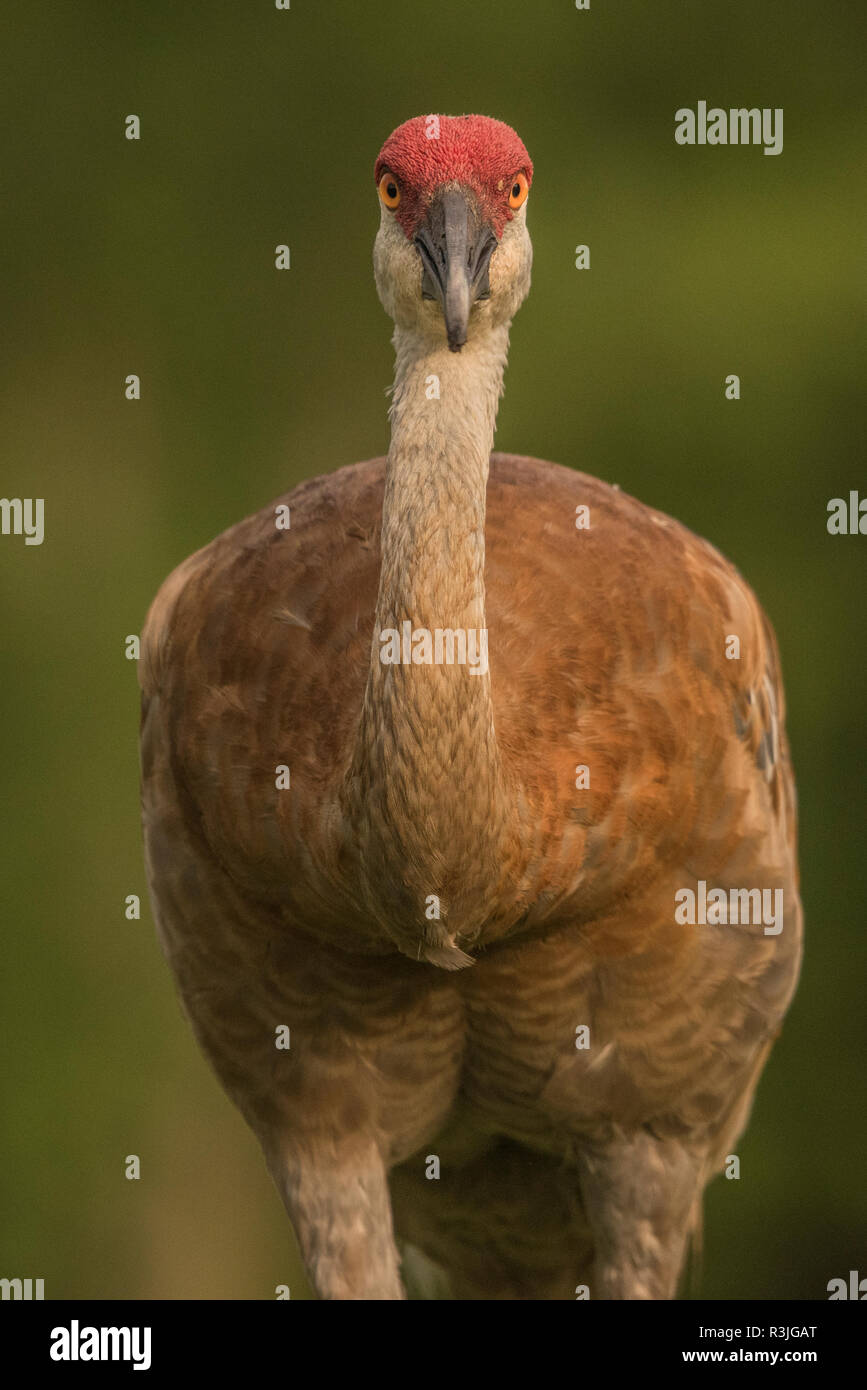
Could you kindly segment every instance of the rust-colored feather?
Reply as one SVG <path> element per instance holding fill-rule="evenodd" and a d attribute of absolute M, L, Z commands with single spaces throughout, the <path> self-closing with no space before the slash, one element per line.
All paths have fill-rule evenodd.
<path fill-rule="evenodd" d="M 580 1187 L 579 1175 L 618 1133 L 655 1136 L 668 1163 L 706 1180 L 742 1128 L 756 1077 L 794 987 L 799 955 L 794 802 L 775 643 L 754 597 L 731 565 L 682 527 L 593 478 L 536 460 L 494 454 L 487 493 L 486 580 L 495 727 L 509 784 L 521 789 L 522 857 L 504 866 L 491 903 L 492 929 L 472 943 L 473 967 L 454 974 L 408 959 L 382 938 L 358 891 L 357 843 L 336 809 L 362 708 L 377 594 L 384 459 L 353 466 L 289 492 L 292 531 L 276 530 L 272 506 L 234 527 L 180 567 L 159 592 L 145 627 L 142 658 L 144 807 L 149 873 L 162 938 L 201 1044 L 262 1142 L 285 1196 L 288 1153 L 330 1153 L 340 1174 L 395 1165 L 396 1216 L 408 1239 L 448 1268 L 459 1297 L 568 1297 L 590 1279 L 587 1201 L 619 1203 L 620 1173 Z M 749 927 L 677 926 L 674 893 L 700 879 L 733 886 L 780 885 L 786 897 L 785 930 L 776 938 Z M 330 1296 L 395 1296 L 393 1260 L 374 1270 L 373 1249 L 388 1245 L 387 1218 L 361 1184 L 350 1224 L 367 1250 L 354 1284 L 336 1282 Z M 327 1293 L 317 1232 L 298 1233 Z M 440 1184 L 423 1176 L 426 1153 L 437 1153 L 447 1175 Z M 291 766 L 291 792 L 275 790 L 276 764 Z M 291 1026 L 291 1051 L 275 1050 L 274 1028 Z M 576 505 L 590 506 L 591 529 L 575 531 Z M 725 659 L 727 634 L 740 635 L 741 660 Z M 576 790 L 575 766 L 591 766 L 591 788 Z M 591 1049 L 575 1049 L 577 1026 L 590 1027 Z M 679 1206 L 658 1219 L 687 1225 Z"/>

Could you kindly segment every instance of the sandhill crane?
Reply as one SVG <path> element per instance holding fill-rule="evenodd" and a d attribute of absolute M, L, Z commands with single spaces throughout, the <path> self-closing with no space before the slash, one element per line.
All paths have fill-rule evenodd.
<path fill-rule="evenodd" d="M 378 295 L 395 324 L 396 363 L 389 454 L 304 483 L 187 559 L 162 586 L 147 619 L 141 659 L 143 806 L 148 874 L 158 930 L 200 1045 L 257 1136 L 294 1225 L 313 1291 L 323 1299 L 397 1299 L 406 1297 L 659 1299 L 673 1297 L 704 1186 L 733 1148 L 796 981 L 801 953 L 794 800 L 775 637 L 754 595 L 727 560 L 676 522 L 583 472 L 491 449 L 512 319 L 530 288 L 531 247 L 525 219 L 533 165 L 517 134 L 493 118 L 413 118 L 388 137 L 374 166 L 381 216 L 373 257 Z"/>

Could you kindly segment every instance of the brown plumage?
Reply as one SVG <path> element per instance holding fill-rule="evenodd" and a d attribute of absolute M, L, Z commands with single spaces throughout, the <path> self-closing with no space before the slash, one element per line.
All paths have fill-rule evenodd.
<path fill-rule="evenodd" d="M 428 151 L 416 124 L 386 147 L 388 176 L 375 259 L 380 296 L 396 321 L 397 369 L 390 454 L 303 484 L 191 557 L 165 582 L 147 618 L 141 663 L 143 794 L 148 871 L 159 931 L 201 1046 L 258 1137 L 295 1226 L 313 1288 L 323 1298 L 403 1298 L 406 1292 L 463 1298 L 572 1298 L 581 1284 L 596 1298 L 671 1298 L 703 1188 L 742 1132 L 755 1085 L 794 988 L 800 953 L 794 799 L 775 640 L 755 598 L 735 570 L 707 542 L 601 481 L 551 463 L 490 452 L 510 322 L 530 282 L 524 204 L 498 225 L 471 179 L 459 121 L 441 150 Z M 675 894 L 704 880 L 710 888 L 783 890 L 783 931 L 766 935 L 762 924 L 702 926 L 677 921 Z M 382 663 L 380 634 L 408 620 L 417 629 L 487 630 L 490 667 Z M 496 123 L 473 120 L 473 158 L 489 139 L 501 164 L 517 148 Z M 423 161 L 411 223 L 399 223 L 389 203 Z M 493 225 L 495 241 L 479 274 L 471 253 Z M 274 524 L 280 503 L 290 506 L 291 530 Z M 289 1050 L 274 1046 L 281 1024 L 292 1030 Z M 291 769 L 290 787 L 276 787 L 279 765 Z M 575 1047 L 580 1026 L 589 1027 L 589 1048 Z"/>

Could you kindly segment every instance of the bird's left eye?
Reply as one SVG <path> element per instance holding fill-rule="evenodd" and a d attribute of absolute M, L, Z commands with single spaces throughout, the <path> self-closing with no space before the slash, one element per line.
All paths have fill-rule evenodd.
<path fill-rule="evenodd" d="M 523 172 L 519 172 L 513 179 L 509 195 L 509 206 L 514 210 L 519 209 L 523 204 L 528 196 L 529 186 L 526 176 Z"/>
<path fill-rule="evenodd" d="M 378 187 L 379 195 L 382 202 L 387 209 L 392 211 L 396 209 L 400 202 L 400 189 L 394 176 L 387 171 L 381 176 Z"/>

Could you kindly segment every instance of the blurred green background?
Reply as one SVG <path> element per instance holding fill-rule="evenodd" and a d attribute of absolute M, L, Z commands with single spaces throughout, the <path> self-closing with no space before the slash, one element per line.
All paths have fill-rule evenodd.
<path fill-rule="evenodd" d="M 861 390 L 864 264 L 861 3 L 594 1 L 586 14 L 568 0 L 401 0 L 254 2 L 49 3 L 10 7 L 2 20 L 3 250 L 2 495 L 46 498 L 46 542 L 0 537 L 3 642 L 4 942 L 1 1276 L 44 1277 L 47 1297 L 271 1298 L 279 1282 L 306 1296 L 293 1241 L 255 1142 L 200 1058 L 152 933 L 138 829 L 137 672 L 123 654 L 163 576 L 193 549 L 299 480 L 386 450 L 391 328 L 374 295 L 370 250 L 379 217 L 371 170 L 381 141 L 408 116 L 430 112 L 494 114 L 517 128 L 536 163 L 529 219 L 535 250 L 534 289 L 516 321 L 497 446 L 579 466 L 670 512 L 725 551 L 754 585 L 780 636 L 799 794 L 807 953 L 800 989 L 761 1086 L 741 1153 L 741 1181 L 716 1180 L 707 1194 L 703 1296 L 823 1298 L 828 1279 L 867 1268 L 864 765 L 864 538 L 827 535 L 827 500 L 866 485 Z M 784 152 L 776 158 L 752 147 L 680 148 L 673 140 L 675 109 L 708 104 L 785 108 Z M 124 897 L 142 894 L 142 921 L 124 920 Z M 126 374 L 141 375 L 142 400 L 124 400 Z M 742 400 L 724 399 L 724 377 L 740 374 Z M 290 244 L 291 271 L 274 269 L 274 247 Z M 574 247 L 591 245 L 591 270 L 574 269 Z M 123 138 L 127 113 L 140 115 L 141 141 Z M 123 1177 L 128 1153 L 142 1158 L 141 1181 Z"/>

